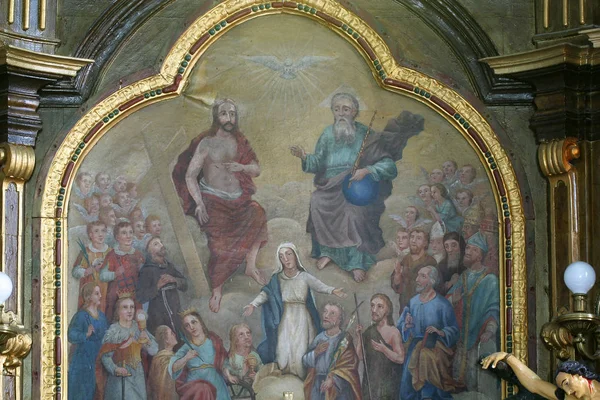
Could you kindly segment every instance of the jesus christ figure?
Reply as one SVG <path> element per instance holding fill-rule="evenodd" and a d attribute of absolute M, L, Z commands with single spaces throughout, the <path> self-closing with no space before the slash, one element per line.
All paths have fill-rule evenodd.
<path fill-rule="evenodd" d="M 186 151 L 181 154 L 173 171 L 173 179 L 186 214 L 194 216 L 207 236 L 210 253 L 208 272 L 212 292 L 208 307 L 214 312 L 219 312 L 223 284 L 245 260 L 245 273 L 263 286 L 267 283 L 265 278 L 256 267 L 256 259 L 258 251 L 267 241 L 267 232 L 265 210 L 252 197 L 256 189 L 252 179 L 260 174 L 258 160 L 248 141 L 240 131 L 238 125 L 238 116 L 236 104 L 230 98 L 215 101 L 212 110 L 213 122 L 211 128 L 194 139 Z"/>

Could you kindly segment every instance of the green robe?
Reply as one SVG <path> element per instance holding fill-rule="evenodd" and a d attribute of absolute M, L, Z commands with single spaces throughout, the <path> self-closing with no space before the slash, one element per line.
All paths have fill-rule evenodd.
<path fill-rule="evenodd" d="M 379 225 L 379 220 L 385 208 L 383 202 L 389 194 L 389 190 L 381 190 L 378 199 L 373 203 L 366 206 L 354 206 L 346 201 L 341 191 L 341 184 L 345 176 L 350 173 L 358 154 L 367 130 L 365 125 L 355 122 L 356 138 L 354 143 L 336 142 L 331 125 L 326 128 L 317 142 L 314 153 L 308 155 L 302 163 L 303 171 L 316 174 L 315 183 L 316 189 L 311 198 L 310 214 L 307 229 L 311 234 L 313 241 L 312 256 L 316 258 L 327 256 L 343 269 L 349 271 L 356 269 L 368 270 L 375 262 L 375 255 L 385 245 Z M 397 176 L 397 169 L 394 160 L 383 151 L 378 150 L 365 155 L 361 168 L 367 168 L 376 182 L 389 182 Z"/>

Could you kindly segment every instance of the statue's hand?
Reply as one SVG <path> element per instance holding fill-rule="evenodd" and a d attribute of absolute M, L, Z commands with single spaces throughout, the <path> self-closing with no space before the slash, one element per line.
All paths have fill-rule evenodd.
<path fill-rule="evenodd" d="M 490 366 L 495 369 L 498 362 L 504 359 L 508 356 L 508 353 L 504 352 L 496 352 L 486 357 L 481 360 L 482 368 L 487 370 Z"/>

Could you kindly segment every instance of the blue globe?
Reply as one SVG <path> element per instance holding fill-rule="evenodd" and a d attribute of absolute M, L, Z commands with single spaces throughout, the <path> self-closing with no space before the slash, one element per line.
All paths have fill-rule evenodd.
<path fill-rule="evenodd" d="M 353 181 L 350 186 L 350 182 L 351 174 L 348 174 L 344 179 L 342 186 L 342 191 L 347 201 L 352 204 L 358 206 L 364 206 L 373 202 L 378 196 L 379 186 L 379 182 L 374 180 L 370 174 L 360 181 Z"/>

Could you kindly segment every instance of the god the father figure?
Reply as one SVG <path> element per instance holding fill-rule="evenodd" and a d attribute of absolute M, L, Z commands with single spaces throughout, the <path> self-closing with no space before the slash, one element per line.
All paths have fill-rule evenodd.
<path fill-rule="evenodd" d="M 311 197 L 309 218 L 307 224 L 307 231 L 311 233 L 313 245 L 312 256 L 318 259 L 317 266 L 320 270 L 333 261 L 343 269 L 352 273 L 354 280 L 361 283 L 366 277 L 367 270 L 375 263 L 375 256 L 384 245 L 382 231 L 379 226 L 380 217 L 385 209 L 384 200 L 391 192 L 391 181 L 398 175 L 395 161 L 401 158 L 401 154 L 408 138 L 423 129 L 423 118 L 404 111 L 398 118 L 390 120 L 385 132 L 375 134 L 368 140 L 360 165 L 349 181 L 360 181 L 370 174 L 373 179 L 380 182 L 380 192 L 378 198 L 367 206 L 355 206 L 346 201 L 342 192 L 342 183 L 345 177 L 352 169 L 368 129 L 366 126 L 356 121 L 359 111 L 359 103 L 356 97 L 348 93 L 337 93 L 331 99 L 331 108 L 334 118 L 334 124 L 325 128 L 318 141 L 313 154 L 307 154 L 302 147 L 295 145 L 290 147 L 292 155 L 301 158 L 303 171 L 315 174 L 314 182 L 316 188 Z M 411 124 L 410 129 L 401 129 L 407 122 Z"/>

